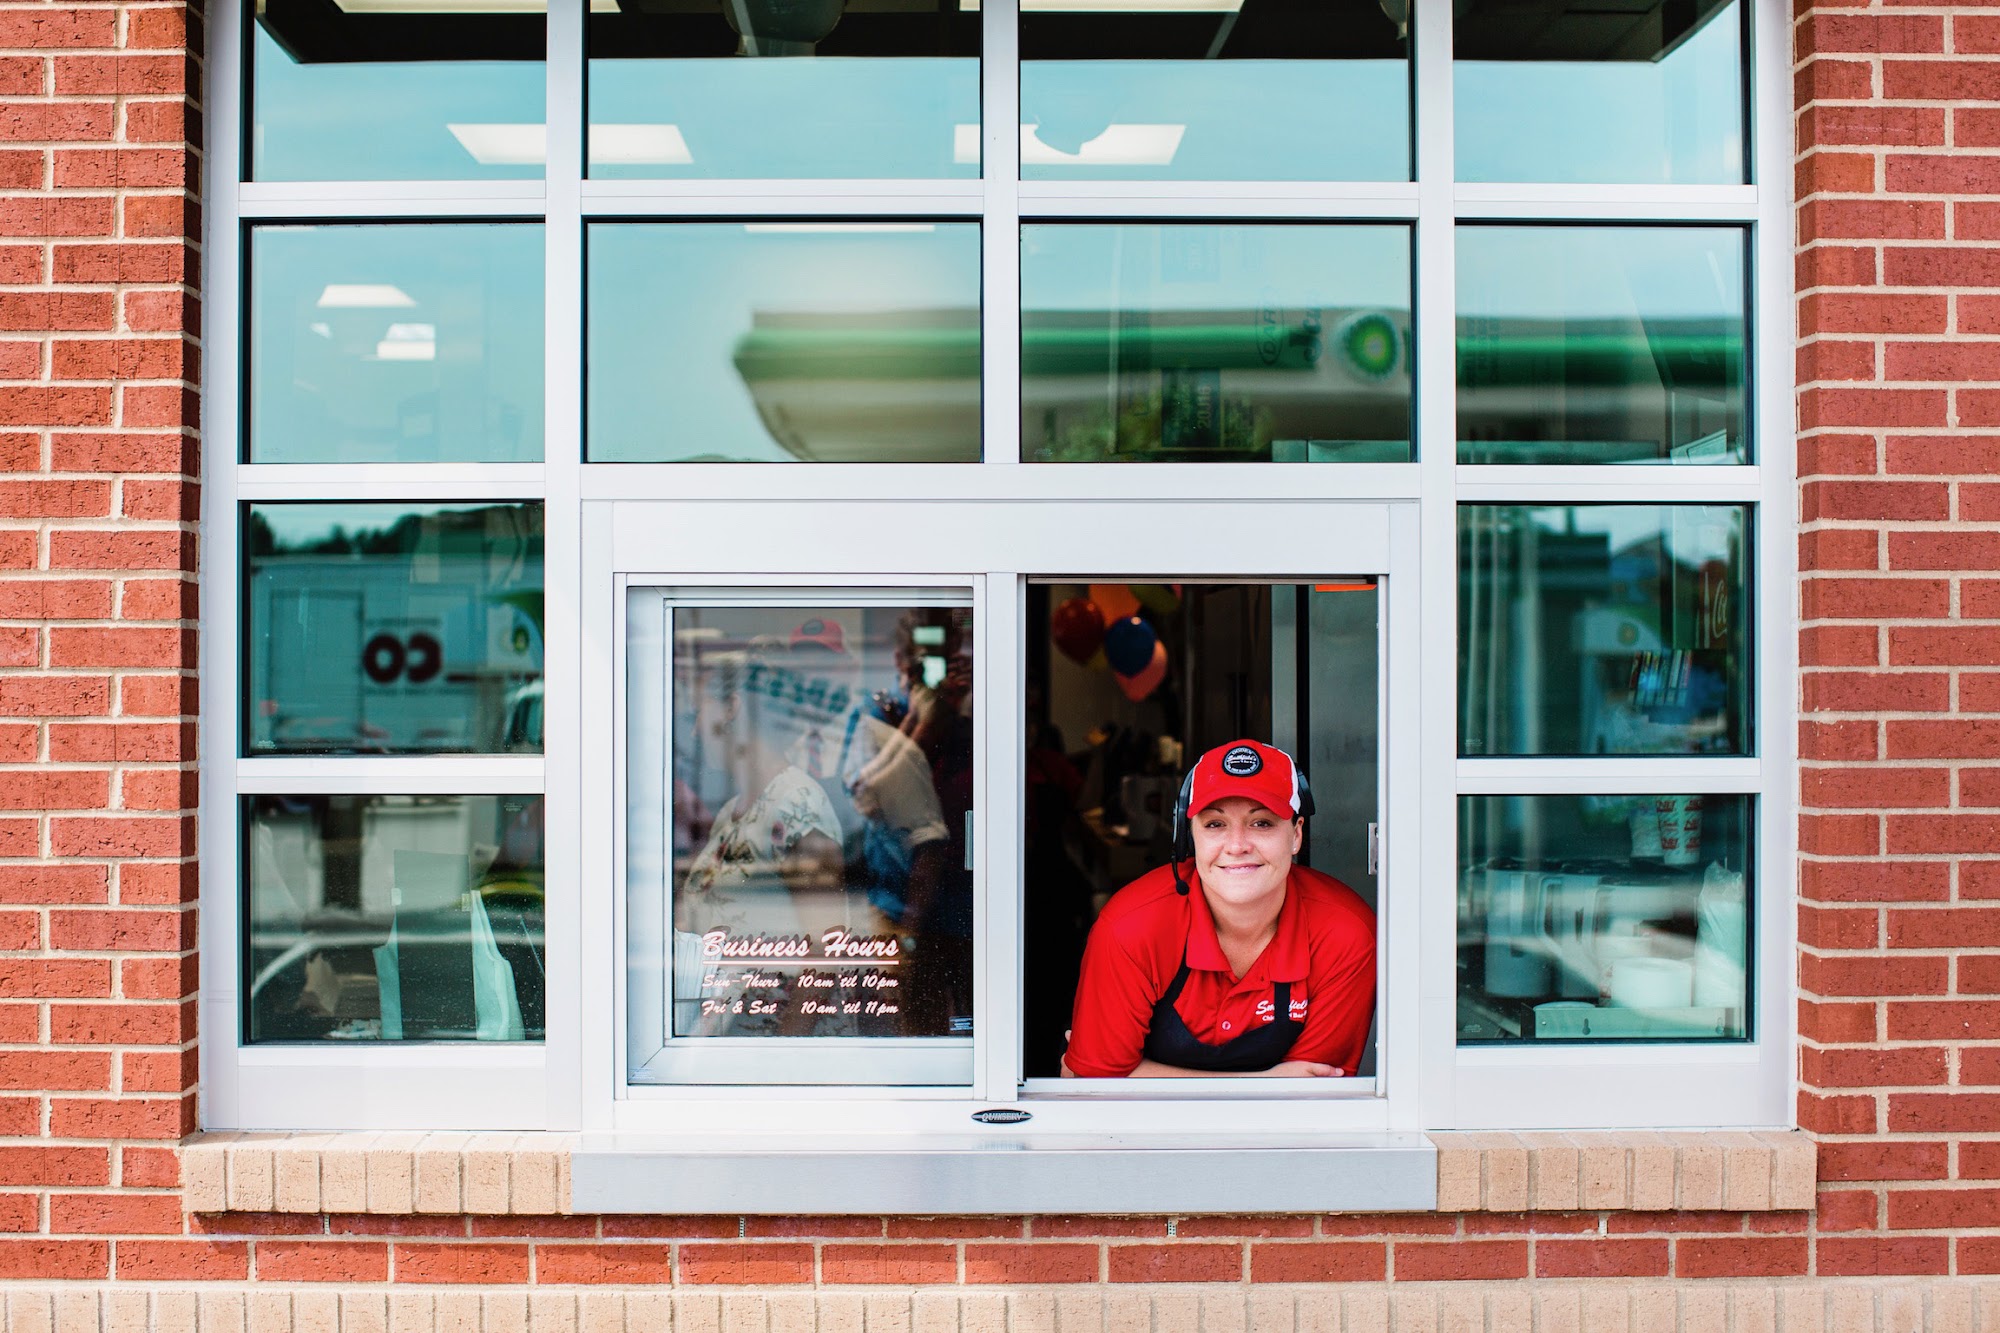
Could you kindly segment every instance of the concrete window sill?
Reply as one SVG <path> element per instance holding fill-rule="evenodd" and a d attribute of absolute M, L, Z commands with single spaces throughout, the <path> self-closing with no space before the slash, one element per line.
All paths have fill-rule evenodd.
<path fill-rule="evenodd" d="M 719 1146 L 736 1163 L 726 1202 L 679 1195 L 656 1211 L 742 1213 L 745 1199 L 760 1199 L 759 1212 L 940 1212 L 937 1202 L 905 1193 L 892 1170 L 883 1188 L 850 1197 L 854 1206 L 799 1208 L 777 1184 L 807 1166 L 853 1164 L 855 1149 L 831 1146 L 762 1155 L 719 1145 L 605 1135 L 382 1133 L 217 1133 L 194 1136 L 182 1145 L 184 1205 L 193 1212 L 539 1215 L 634 1211 L 631 1172 L 691 1175 L 683 1169 L 695 1158 L 712 1167 Z M 1812 1139 L 1798 1131 L 1551 1132 L 1393 1135 L 1378 1148 L 1357 1142 L 1257 1146 L 1299 1154 L 1298 1165 L 1324 1153 L 1330 1168 L 1377 1151 L 1392 1171 L 1375 1198 L 1319 1199 L 1307 1211 L 1529 1211 L 1808 1210 L 1815 1204 L 1816 1152 Z M 1028 1207 L 997 1209 L 975 1177 L 958 1195 L 962 1212 L 1046 1211 L 1032 1173 L 1039 1153 L 1023 1152 L 1006 1157 L 1011 1189 L 1027 1191 Z M 1188 1144 L 1087 1148 L 1041 1158 L 1073 1178 L 1078 1156 L 1145 1175 L 1136 1153 L 1188 1152 Z M 912 1178 L 935 1179 L 939 1168 L 993 1161 L 995 1155 L 903 1144 Z M 1068 1208 L 1096 1212 L 1215 1212 L 1112 1188 L 1102 1207 Z M 756 1174 L 762 1161 L 776 1192 L 760 1192 Z M 1434 1162 L 1434 1181 L 1409 1178 L 1428 1159 Z M 1189 1200 L 1198 1193 L 1178 1170 L 1172 1178 Z M 1240 1194 L 1222 1211 L 1246 1211 Z M 874 1158 L 862 1176 L 881 1171 L 884 1159 Z M 1265 1212 L 1293 1210 L 1281 1200 Z"/>

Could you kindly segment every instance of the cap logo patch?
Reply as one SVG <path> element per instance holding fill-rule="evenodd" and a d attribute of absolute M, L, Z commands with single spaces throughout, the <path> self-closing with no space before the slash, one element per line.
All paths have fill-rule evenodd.
<path fill-rule="evenodd" d="M 1229 750 L 1220 761 L 1220 767 L 1227 774 L 1234 777 L 1247 777 L 1260 772 L 1264 765 L 1262 758 L 1255 749 L 1247 745 L 1239 745 Z"/>

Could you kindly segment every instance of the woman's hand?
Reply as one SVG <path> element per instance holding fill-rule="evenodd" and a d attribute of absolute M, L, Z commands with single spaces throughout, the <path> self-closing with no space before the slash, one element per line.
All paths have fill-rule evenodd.
<path fill-rule="evenodd" d="M 1343 1077 L 1345 1071 L 1338 1067 L 1325 1063 L 1300 1060 L 1287 1060 L 1262 1073 L 1264 1077 Z"/>

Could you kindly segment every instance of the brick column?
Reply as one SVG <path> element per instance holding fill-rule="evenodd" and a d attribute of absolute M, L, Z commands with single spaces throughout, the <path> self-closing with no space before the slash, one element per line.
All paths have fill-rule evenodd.
<path fill-rule="evenodd" d="M 0 1233 L 0 1279 L 106 1278 L 112 1271 L 110 1236 L 181 1232 L 174 1141 L 195 1123 L 195 573 L 197 508 L 198 192 L 198 16 L 172 3 L 87 6 L 12 3 L 0 8 L 0 906 Z M 120 1270 L 141 1258 L 147 1241 L 118 1241 Z"/>
<path fill-rule="evenodd" d="M 1822 1275 L 1998 1272 L 2000 1211 L 2000 869 L 2000 631 L 2000 353 L 2000 200 L 2000 151 L 2000 9 L 1919 2 L 1799 7 L 1796 50 L 1802 614 L 1801 1123 L 1823 1137 L 1815 1265 Z"/>

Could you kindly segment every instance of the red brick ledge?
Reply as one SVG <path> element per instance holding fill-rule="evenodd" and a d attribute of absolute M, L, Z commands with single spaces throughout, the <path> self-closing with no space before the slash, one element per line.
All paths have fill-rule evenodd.
<path fill-rule="evenodd" d="M 634 1287 L 513 1289 L 209 1284 L 189 1288 L 47 1287 L 10 1283 L 6 1303 L 9 1329 L 103 1329 L 111 1333 L 308 1333 L 392 1333 L 396 1330 L 453 1330 L 457 1333 L 719 1333 L 802 1333 L 809 1330 L 895 1329 L 907 1333 L 1005 1329 L 1095 1333 L 1129 1329 L 1230 1329 L 1264 1333 L 1379 1333 L 1383 1330 L 1491 1329 L 1496 1333 L 1574 1333 L 1578 1330 L 1683 1333 L 1726 1328 L 1807 1333 L 1962 1333 L 1993 1327 L 2000 1314 L 2000 1282 L 1991 1279 L 1835 1280 L 1805 1278 L 1776 1282 L 1586 1280 L 1192 1288 L 1187 1285 L 1056 1290 L 1028 1287 L 976 1292 L 942 1288 L 899 1288 L 870 1291 L 749 1291 L 725 1294 Z"/>
<path fill-rule="evenodd" d="M 560 1215 L 570 1213 L 569 1158 L 578 1141 L 573 1134 L 380 1133 L 216 1133 L 197 1136 L 183 1143 L 183 1199 L 191 1212 Z M 1745 1212 L 1811 1209 L 1815 1200 L 1816 1152 L 1812 1139 L 1798 1131 L 1565 1132 L 1561 1133 L 1442 1133 L 1430 1135 L 1438 1150 L 1438 1212 L 1727 1210 Z"/>

